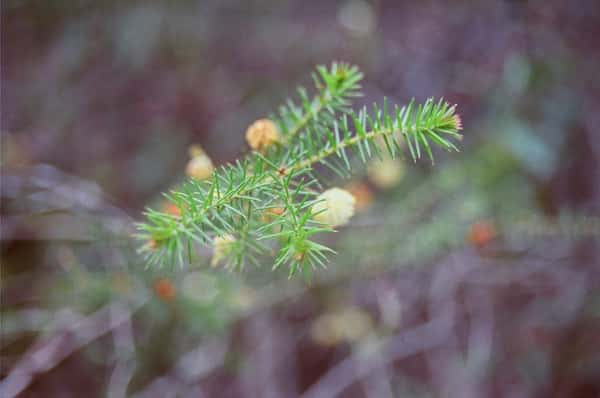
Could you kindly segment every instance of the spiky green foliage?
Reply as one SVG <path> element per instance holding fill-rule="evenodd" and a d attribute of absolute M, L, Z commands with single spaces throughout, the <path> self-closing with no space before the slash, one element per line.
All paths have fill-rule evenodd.
<path fill-rule="evenodd" d="M 287 267 L 290 276 L 300 272 L 309 277 L 314 268 L 325 265 L 332 249 L 316 241 L 315 235 L 334 231 L 314 220 L 313 206 L 323 188 L 321 179 L 315 174 L 315 165 L 322 164 L 343 178 L 351 174 L 351 159 L 356 158 L 364 163 L 372 157 L 399 156 L 405 147 L 414 161 L 426 154 L 433 161 L 433 147 L 449 150 L 458 150 L 453 141 L 460 140 L 460 120 L 453 107 L 441 100 L 416 104 L 412 101 L 406 106 L 389 106 L 385 100 L 382 106 L 374 105 L 370 111 L 364 108 L 357 113 L 349 109 L 351 99 L 359 95 L 359 83 L 362 75 L 355 66 L 334 63 L 330 68 L 318 67 L 315 75 L 316 93 L 313 99 L 309 100 L 305 89 L 299 89 L 302 106 L 290 102 L 282 108 L 276 121 L 284 136 L 283 145 L 274 145 L 265 153 L 253 152 L 233 164 L 220 166 L 206 181 L 188 180 L 180 187 L 165 195 L 182 213 L 176 216 L 151 209 L 146 210 L 146 221 L 138 225 L 139 237 L 148 243 L 141 250 L 147 255 L 149 264 L 183 264 L 192 261 L 196 245 L 211 246 L 215 237 L 231 235 L 236 239 L 224 255 L 227 267 L 241 270 L 247 262 L 264 263 L 267 255 L 274 252 L 273 268 Z"/>
<path fill-rule="evenodd" d="M 301 86 L 297 90 L 300 101 L 300 105 L 290 100 L 279 108 L 278 115 L 273 117 L 285 137 L 286 143 L 291 144 L 298 135 L 305 129 L 312 129 L 331 125 L 340 113 L 349 112 L 352 99 L 361 95 L 360 88 L 360 82 L 363 76 L 357 67 L 342 63 L 333 63 L 329 69 L 324 66 L 318 66 L 312 76 L 316 91 L 314 98 L 309 99 L 307 90 Z"/>

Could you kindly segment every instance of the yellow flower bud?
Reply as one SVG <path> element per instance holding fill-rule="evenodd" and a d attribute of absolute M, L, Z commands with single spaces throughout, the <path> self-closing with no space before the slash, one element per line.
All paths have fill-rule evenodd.
<path fill-rule="evenodd" d="M 230 252 L 232 248 L 232 246 L 236 241 L 235 237 L 229 233 L 224 235 L 215 237 L 213 241 L 213 256 L 211 262 L 211 267 L 216 267 L 220 261 L 226 258 Z"/>
<path fill-rule="evenodd" d="M 213 164 L 211 160 L 206 154 L 202 153 L 192 158 L 188 163 L 186 169 L 186 174 L 190 177 L 196 179 L 201 180 L 209 178 L 212 174 L 214 170 Z"/>
<path fill-rule="evenodd" d="M 202 147 L 196 144 L 192 144 L 188 149 L 188 152 L 190 159 L 201 155 L 205 155 L 205 152 Z"/>
<path fill-rule="evenodd" d="M 328 225 L 332 227 L 345 225 L 354 214 L 356 201 L 353 195 L 344 189 L 338 188 L 332 188 L 319 195 L 317 199 L 318 201 L 312 207 L 312 212 L 315 213 L 314 219 L 319 222 Z"/>
<path fill-rule="evenodd" d="M 257 150 L 263 152 L 269 148 L 272 145 L 280 141 L 280 133 L 275 123 L 268 119 L 259 119 L 250 125 L 246 131 L 246 140 L 248 144 L 253 150 Z"/>
<path fill-rule="evenodd" d="M 397 185 L 402 179 L 404 177 L 405 171 L 404 163 L 399 158 L 393 159 L 389 157 L 385 157 L 383 160 L 373 159 L 368 166 L 367 171 L 369 179 L 380 189 L 388 189 Z"/>

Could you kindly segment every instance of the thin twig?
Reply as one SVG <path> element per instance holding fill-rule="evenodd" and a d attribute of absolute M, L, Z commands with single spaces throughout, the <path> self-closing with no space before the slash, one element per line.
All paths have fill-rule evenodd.
<path fill-rule="evenodd" d="M 360 358 L 356 355 L 350 356 L 331 369 L 315 384 L 308 389 L 301 397 L 306 398 L 325 398 L 338 396 L 354 382 L 361 379 L 379 367 L 386 366 L 392 362 L 438 346 L 444 342 L 451 328 L 452 320 L 445 316 L 441 316 L 420 326 L 406 331 L 388 340 L 366 358 Z"/>
<path fill-rule="evenodd" d="M 34 344 L 23 356 L 10 373 L 0 384 L 0 398 L 12 398 L 24 391 L 31 383 L 36 375 L 49 371 L 70 355 L 100 337 L 130 320 L 131 315 L 144 304 L 145 300 L 142 300 L 129 307 L 125 304 L 117 302 L 107 305 L 89 316 L 77 321 L 49 338 L 41 337 Z"/>

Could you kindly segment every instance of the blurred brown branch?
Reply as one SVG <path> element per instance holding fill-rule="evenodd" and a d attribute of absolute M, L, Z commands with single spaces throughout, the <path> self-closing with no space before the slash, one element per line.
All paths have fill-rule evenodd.
<path fill-rule="evenodd" d="M 27 388 L 36 375 L 49 371 L 70 355 L 98 338 L 130 321 L 132 314 L 145 303 L 145 299 L 133 304 L 118 302 L 106 306 L 88 316 L 77 315 L 49 337 L 41 336 L 22 357 L 8 375 L 0 384 L 0 396 L 7 398 L 15 397 Z"/>

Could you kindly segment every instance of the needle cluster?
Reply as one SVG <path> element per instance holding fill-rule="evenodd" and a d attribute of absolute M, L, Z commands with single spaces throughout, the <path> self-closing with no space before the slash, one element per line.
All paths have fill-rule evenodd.
<path fill-rule="evenodd" d="M 454 107 L 442 100 L 428 100 L 421 104 L 412 101 L 405 106 L 389 105 L 386 101 L 354 112 L 350 107 L 352 100 L 360 95 L 362 74 L 357 67 L 342 63 L 335 63 L 328 67 L 318 66 L 313 76 L 316 92 L 311 99 L 306 89 L 298 88 L 298 102 L 288 101 L 274 116 L 260 121 L 260 131 L 249 135 L 258 143 L 242 158 L 233 163 L 217 167 L 208 178 L 202 180 L 191 178 L 164 196 L 178 209 L 177 213 L 146 209 L 144 221 L 138 224 L 138 237 L 145 242 L 141 250 L 147 257 L 149 265 L 181 265 L 193 261 L 196 245 L 212 246 L 218 243 L 218 261 L 231 269 L 242 269 L 247 263 L 264 264 L 270 256 L 273 269 L 286 266 L 290 276 L 301 273 L 309 277 L 315 268 L 326 265 L 333 250 L 317 240 L 317 235 L 335 231 L 322 213 L 351 215 L 351 209 L 327 209 L 323 202 L 327 199 L 327 206 L 336 206 L 335 195 L 322 195 L 326 189 L 314 166 L 320 165 L 331 170 L 341 178 L 348 178 L 358 158 L 364 165 L 370 158 L 399 157 L 405 151 L 414 161 L 426 155 L 433 163 L 435 147 L 450 151 L 457 151 L 455 143 L 460 140 L 461 121 Z M 348 206 L 353 200 L 339 200 L 340 206 Z"/>

